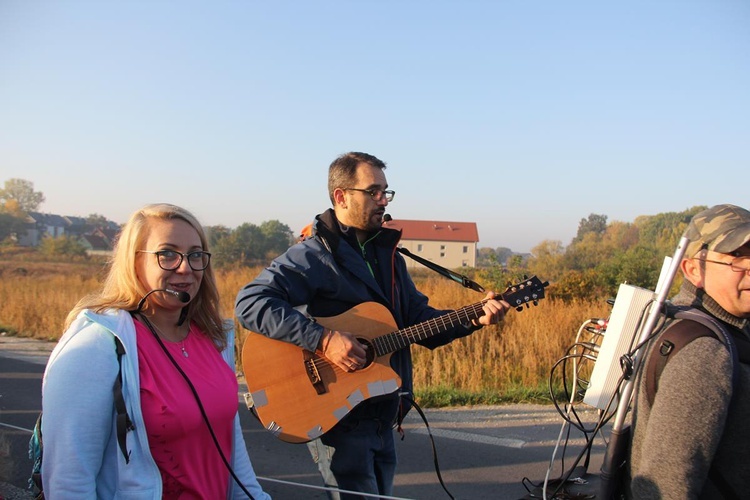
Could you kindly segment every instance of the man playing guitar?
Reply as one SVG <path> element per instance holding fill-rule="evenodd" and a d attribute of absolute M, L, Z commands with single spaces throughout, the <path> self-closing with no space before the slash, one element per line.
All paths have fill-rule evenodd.
<path fill-rule="evenodd" d="M 382 161 L 370 154 L 353 152 L 338 157 L 329 167 L 328 190 L 333 207 L 315 218 L 311 236 L 293 246 L 238 293 L 235 312 L 243 327 L 268 337 L 249 354 L 261 358 L 277 344 L 289 343 L 291 349 L 304 349 L 307 359 L 299 358 L 306 380 L 299 387 L 300 399 L 306 390 L 323 401 L 334 394 L 338 385 L 345 385 L 348 375 L 381 369 L 385 379 L 358 386 L 346 386 L 343 403 L 321 412 L 320 423 L 305 428 L 300 442 L 307 442 L 327 485 L 345 490 L 391 496 L 396 462 L 393 428 L 408 410 L 408 404 L 401 404 L 399 394 L 405 393 L 412 398 L 412 360 L 408 345 L 393 351 L 388 357 L 377 357 L 382 347 L 362 341 L 357 326 L 345 321 L 340 324 L 322 319 L 355 314 L 358 309 L 372 303 L 383 310 L 385 318 L 371 320 L 374 330 L 388 331 L 430 321 L 447 314 L 428 305 L 428 298 L 417 290 L 407 271 L 403 257 L 396 251 L 401 233 L 381 226 L 385 210 L 395 193 L 389 190 Z M 484 326 L 497 323 L 511 306 L 490 291 L 476 311 L 454 316 L 453 321 L 438 333 L 409 340 L 432 349 L 468 335 Z M 253 396 L 257 407 L 273 404 L 278 397 L 269 391 L 259 390 Z M 283 391 L 287 399 L 283 406 L 299 409 L 296 386 Z M 284 435 L 290 425 L 273 421 L 267 427 L 274 432 Z M 263 371 L 277 374 L 283 385 L 285 362 Z M 315 414 L 314 409 L 304 407 L 300 413 Z M 325 361 L 328 367 L 319 372 L 320 361 Z M 341 498 L 362 498 L 356 495 L 341 494 Z"/>

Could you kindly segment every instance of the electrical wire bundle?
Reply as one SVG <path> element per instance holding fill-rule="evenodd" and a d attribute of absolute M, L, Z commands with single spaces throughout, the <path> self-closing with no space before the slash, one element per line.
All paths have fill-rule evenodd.
<path fill-rule="evenodd" d="M 567 350 L 564 356 L 557 361 L 551 369 L 548 385 L 551 399 L 557 410 L 564 420 L 543 482 L 536 485 L 526 477 L 522 482 L 530 494 L 530 498 L 556 499 L 595 498 L 594 494 L 571 493 L 565 489 L 566 482 L 585 484 L 592 447 L 597 434 L 601 437 L 606 448 L 608 440 L 602 431 L 604 427 L 617 413 L 617 399 L 623 382 L 631 378 L 638 367 L 634 367 L 633 356 L 639 349 L 662 330 L 664 324 L 657 326 L 645 340 L 635 345 L 636 337 L 632 339 L 627 352 L 620 357 L 620 365 L 623 372 L 617 383 L 616 388 L 604 409 L 598 409 L 596 421 L 586 423 L 577 409 L 583 402 L 583 398 L 590 384 L 590 377 L 607 330 L 609 319 L 592 318 L 585 320 L 579 328 L 574 342 Z M 565 456 L 573 429 L 580 431 L 584 436 L 585 444 L 571 466 L 557 478 L 550 479 L 558 451 L 562 446 L 561 460 L 561 472 L 566 470 Z M 561 378 L 563 404 L 559 401 L 554 389 L 556 377 Z M 637 331 L 641 329 L 647 311 L 652 303 L 648 303 L 640 313 Z M 609 300 L 610 305 L 614 305 L 614 300 Z M 578 465 L 585 458 L 583 465 Z M 541 489 L 541 497 L 537 494 Z"/>
<path fill-rule="evenodd" d="M 605 415 L 600 410 L 598 421 L 593 424 L 585 422 L 576 408 L 581 402 L 590 382 L 589 378 L 606 332 L 607 320 L 598 318 L 591 318 L 583 322 L 577 332 L 575 341 L 567 350 L 564 356 L 557 361 L 551 369 L 548 385 L 551 399 L 557 410 L 564 420 L 541 488 L 542 498 L 571 498 L 560 494 L 567 495 L 563 487 L 573 474 L 578 463 L 585 453 L 586 459 L 584 468 L 588 466 L 589 458 L 593 437 L 602 426 L 598 422 L 610 419 L 614 412 Z M 561 468 L 565 471 L 565 456 L 573 427 L 583 433 L 586 440 L 586 446 L 567 474 L 562 474 L 556 479 L 550 479 L 556 456 L 562 445 Z M 554 387 L 554 381 L 557 374 L 561 379 L 565 403 L 559 402 Z M 533 485 L 526 477 L 523 482 L 539 488 L 540 485 Z M 548 496 L 548 490 L 553 486 L 553 491 Z"/>

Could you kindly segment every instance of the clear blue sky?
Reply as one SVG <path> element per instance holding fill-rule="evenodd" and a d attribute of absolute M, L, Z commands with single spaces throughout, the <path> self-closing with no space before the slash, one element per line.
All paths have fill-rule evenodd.
<path fill-rule="evenodd" d="M 750 2 L 745 0 L 665 1 L 277 1 L 68 1 L 0 0 L 0 183 L 11 178 L 25 178 L 47 197 L 40 211 L 70 215 L 100 214 L 121 223 L 142 204 L 163 201 L 186 206 L 206 225 L 254 223 L 277 219 L 296 231 L 329 206 L 326 186 L 327 166 L 340 152 L 366 151 L 386 161 L 389 185 L 398 192 L 388 211 L 397 218 L 478 222 L 481 247 L 505 247 L 526 252 L 545 239 L 569 243 L 582 219 L 592 213 L 608 215 L 609 222 L 727 202 L 748 206 L 747 174 L 750 169 Z"/>

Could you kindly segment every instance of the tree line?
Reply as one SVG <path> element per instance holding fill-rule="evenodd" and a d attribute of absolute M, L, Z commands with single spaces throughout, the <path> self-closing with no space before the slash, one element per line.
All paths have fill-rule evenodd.
<path fill-rule="evenodd" d="M 566 247 L 559 241 L 545 240 L 533 248 L 529 257 L 521 260 L 517 254 L 508 260 L 505 266 L 499 265 L 477 270 L 478 275 L 496 285 L 503 285 L 509 275 L 533 274 L 550 281 L 549 295 L 562 299 L 572 299 L 614 297 L 620 284 L 625 283 L 654 290 L 662 268 L 665 257 L 674 255 L 678 243 L 692 217 L 708 207 L 704 206 L 696 206 L 682 211 L 639 216 L 631 223 L 616 221 L 608 223 L 605 214 L 592 214 L 580 220 L 576 235 Z M 682 278 L 678 275 L 672 285 L 672 294 L 679 286 Z"/>
<path fill-rule="evenodd" d="M 556 240 L 544 240 L 532 249 L 529 255 L 518 254 L 507 248 L 482 248 L 478 250 L 477 268 L 469 271 L 472 276 L 483 281 L 485 288 L 503 289 L 523 275 L 536 275 L 551 282 L 547 294 L 562 299 L 576 299 L 614 296 L 620 283 L 626 283 L 650 289 L 655 287 L 665 256 L 673 255 L 677 244 L 692 217 L 707 206 L 695 206 L 684 211 L 639 216 L 632 223 L 616 221 L 608 222 L 607 215 L 594 213 L 580 220 L 576 235 L 567 246 Z M 213 263 L 216 267 L 265 265 L 295 242 L 295 233 L 286 225 L 275 219 L 258 225 L 245 223 L 233 229 L 223 226 L 210 226 L 206 228 L 213 257 Z M 10 179 L 0 191 L 0 240 L 8 244 L 13 235 L 25 229 L 25 214 L 36 209 L 44 200 L 44 194 L 34 191 L 32 182 L 21 179 Z M 58 241 L 42 241 L 41 251 L 50 254 L 78 255 L 85 253 L 78 242 L 62 239 Z M 92 213 L 88 219 L 94 223 L 104 217 Z M 674 286 L 679 285 L 679 276 Z"/>
<path fill-rule="evenodd" d="M 234 229 L 230 229 L 224 226 L 210 226 L 205 228 L 213 254 L 212 261 L 217 267 L 232 266 L 252 266 L 261 264 L 284 252 L 294 241 L 293 233 L 288 226 L 276 220 L 271 220 L 258 225 L 245 223 Z M 45 200 L 43 193 L 36 191 L 32 182 L 22 179 L 5 180 L 4 188 L 0 189 L 0 244 L 13 245 L 27 230 L 27 217 L 30 212 L 36 211 Z M 37 250 L 42 254 L 50 256 L 82 257 L 86 255 L 86 248 L 75 236 L 65 235 L 57 237 L 43 237 Z M 108 222 L 106 218 L 98 214 L 91 214 L 85 219 L 88 227 L 102 227 Z"/>

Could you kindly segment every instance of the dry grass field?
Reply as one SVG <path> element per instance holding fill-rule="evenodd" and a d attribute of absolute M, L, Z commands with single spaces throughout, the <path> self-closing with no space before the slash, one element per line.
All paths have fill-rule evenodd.
<path fill-rule="evenodd" d="M 548 298 L 519 312 L 511 310 L 501 324 L 483 329 L 473 335 L 433 351 L 416 346 L 412 348 L 415 364 L 415 386 L 421 399 L 429 399 L 428 405 L 514 401 L 537 401 L 545 394 L 551 368 L 573 342 L 578 328 L 589 317 L 608 317 L 610 309 L 604 298 L 596 302 L 563 302 Z M 0 260 L 0 330 L 15 335 L 55 340 L 61 335 L 64 318 L 80 297 L 96 289 L 104 271 L 104 264 L 24 262 L 16 260 Z M 415 280 L 419 289 L 429 297 L 432 306 L 443 309 L 455 309 L 481 300 L 484 296 L 437 275 L 426 275 Z M 222 301 L 222 312 L 225 317 L 233 317 L 233 305 L 238 290 L 257 275 L 260 269 L 218 270 L 217 278 Z M 238 352 L 246 333 L 238 326 Z"/>

